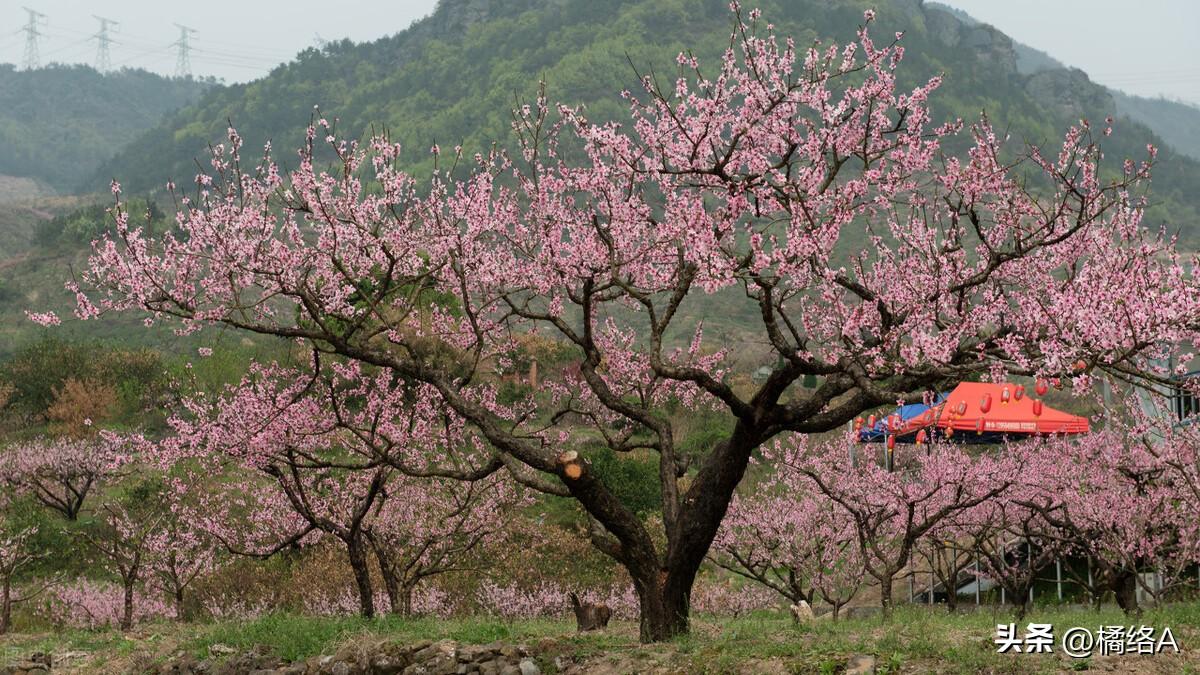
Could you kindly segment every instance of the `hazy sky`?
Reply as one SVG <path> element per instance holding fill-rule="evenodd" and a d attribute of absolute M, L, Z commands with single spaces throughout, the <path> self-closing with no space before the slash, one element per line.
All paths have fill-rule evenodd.
<path fill-rule="evenodd" d="M 92 15 L 99 14 L 121 22 L 110 53 L 113 66 L 137 66 L 169 74 L 176 69 L 177 22 L 198 30 L 192 38 L 192 71 L 198 75 L 214 75 L 231 82 L 253 79 L 320 38 L 366 41 L 397 32 L 433 10 L 437 0 L 396 0 L 388 2 L 353 0 L 207 0 L 203 2 L 175 2 L 143 0 L 0 0 L 0 62 L 22 62 L 25 38 L 20 31 L 26 20 L 23 4 L 48 15 L 40 45 L 42 62 L 93 62 L 97 53 L 94 36 L 99 25 Z M 1200 104 L 1200 0 L 1002 0 L 944 0 L 1025 43 L 1042 50 L 1069 65 L 1082 68 L 1098 82 L 1141 95 L 1164 95 Z"/>
<path fill-rule="evenodd" d="M 940 0 L 945 4 L 964 10 L 975 18 L 995 26 L 1016 40 L 1046 52 L 1067 65 L 1082 68 L 1096 82 L 1131 93 L 1146 96 L 1163 95 L 1200 104 L 1200 1 L 1193 0 L 958 0 Z"/>
<path fill-rule="evenodd" d="M 404 30 L 414 21 L 432 12 L 437 0 L 333 0 L 205 0 L 201 2 L 180 2 L 176 0 L 0 0 L 0 62 L 22 63 L 26 38 L 21 30 L 28 18 L 23 5 L 47 15 L 40 46 L 41 62 L 95 62 L 98 42 L 93 38 L 100 24 L 92 15 L 100 15 L 120 22 L 110 50 L 112 66 L 141 67 L 166 74 L 174 74 L 178 51 L 171 45 L 179 39 L 180 31 L 175 22 L 197 30 L 191 38 L 191 65 L 194 75 L 214 75 L 230 82 L 250 80 L 262 76 L 274 65 L 315 44 L 318 35 L 325 40 L 348 38 L 357 41 L 368 41 Z"/>

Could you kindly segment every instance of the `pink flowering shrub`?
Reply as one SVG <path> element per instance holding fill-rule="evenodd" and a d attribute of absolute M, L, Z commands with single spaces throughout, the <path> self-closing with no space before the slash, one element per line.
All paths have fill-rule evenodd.
<path fill-rule="evenodd" d="M 532 588 L 526 589 L 514 584 L 499 585 L 489 580 L 482 583 L 476 593 L 476 599 L 480 607 L 486 612 L 508 620 L 566 616 L 569 609 L 569 601 L 565 590 L 553 582 L 543 582 Z"/>
<path fill-rule="evenodd" d="M 412 613 L 419 616 L 429 616 L 441 618 L 447 618 L 455 613 L 456 603 L 450 594 L 440 588 L 432 585 L 423 585 L 413 590 L 412 603 Z"/>
<path fill-rule="evenodd" d="M 279 610 L 269 599 L 263 598 L 252 600 L 221 593 L 205 595 L 201 600 L 200 604 L 205 614 L 215 620 L 250 620 L 262 617 Z"/>
<path fill-rule="evenodd" d="M 636 620 L 639 615 L 638 597 L 631 583 L 626 582 L 622 584 L 615 584 L 604 592 L 589 591 L 578 593 L 582 601 L 605 604 L 612 610 L 614 618 L 625 620 Z"/>
<path fill-rule="evenodd" d="M 569 594 L 572 590 L 554 582 L 543 582 L 532 588 L 524 588 L 515 584 L 501 585 L 486 580 L 478 589 L 476 595 L 477 604 L 486 612 L 508 619 L 524 619 L 544 617 L 565 617 L 571 614 Z M 631 584 L 615 584 L 607 589 L 576 591 L 582 601 L 606 604 L 613 612 L 615 618 L 632 621 L 638 617 L 638 598 Z"/>
<path fill-rule="evenodd" d="M 347 616 L 359 613 L 359 598 L 354 588 L 347 586 L 340 588 L 306 595 L 303 599 L 302 611 L 307 614 L 321 616 Z M 455 613 L 455 603 L 450 594 L 435 586 L 427 585 L 414 589 L 412 599 L 412 610 L 414 615 L 447 618 Z M 386 593 L 381 590 L 375 592 L 374 602 L 377 607 L 386 608 L 390 606 Z"/>
<path fill-rule="evenodd" d="M 735 585 L 732 580 L 718 582 L 700 577 L 693 588 L 691 599 L 691 609 L 701 613 L 726 616 L 741 616 L 758 610 L 779 608 L 779 597 L 774 591 L 760 585 L 748 583 Z"/>
<path fill-rule="evenodd" d="M 318 616 L 342 616 L 353 615 L 359 612 L 360 599 L 355 590 L 347 585 L 336 589 L 322 589 L 322 591 L 304 596 L 302 609 L 303 613 Z M 374 593 L 374 604 L 379 607 L 388 607 L 387 595 L 380 589 Z"/>
<path fill-rule="evenodd" d="M 96 581 L 82 578 L 50 589 L 38 613 L 47 620 L 61 627 L 93 629 L 119 625 L 123 609 L 123 591 L 118 584 Z M 175 618 L 175 609 L 157 595 L 138 589 L 134 596 L 134 623 L 141 623 L 154 620 Z"/>

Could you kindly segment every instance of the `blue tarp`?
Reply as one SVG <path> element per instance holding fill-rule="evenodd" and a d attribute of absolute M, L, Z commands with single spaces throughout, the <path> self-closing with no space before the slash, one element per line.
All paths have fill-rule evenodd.
<path fill-rule="evenodd" d="M 885 415 L 878 419 L 873 427 L 864 426 L 859 432 L 859 442 L 881 442 L 885 440 L 887 435 L 887 422 L 889 415 Z M 896 409 L 892 414 L 898 414 L 902 422 L 918 417 L 927 411 L 932 407 L 923 403 L 906 404 Z M 949 393 L 939 393 L 931 404 L 937 405 L 945 401 Z M 915 436 L 915 431 L 908 435 Z"/>

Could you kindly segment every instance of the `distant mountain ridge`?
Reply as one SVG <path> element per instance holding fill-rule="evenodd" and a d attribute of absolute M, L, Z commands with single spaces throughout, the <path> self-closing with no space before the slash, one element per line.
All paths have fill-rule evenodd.
<path fill-rule="evenodd" d="M 1118 114 L 1138 121 L 1153 129 L 1174 149 L 1200 161 L 1200 107 L 1186 103 L 1160 98 L 1139 97 L 1111 90 Z"/>
<path fill-rule="evenodd" d="M 252 149 L 270 140 L 286 167 L 317 104 L 325 117 L 337 117 L 339 132 L 353 137 L 384 128 L 405 145 L 411 168 L 428 169 L 431 144 L 461 144 L 469 150 L 485 149 L 492 141 L 509 142 L 509 113 L 516 99 L 533 97 L 538 79 L 545 77 L 552 100 L 586 105 L 591 119 L 621 119 L 626 113 L 618 92 L 637 85 L 630 61 L 643 71 L 674 77 L 676 53 L 691 48 L 705 63 L 714 64 L 727 44 L 733 22 L 725 0 L 442 0 L 433 14 L 398 34 L 365 44 L 341 42 L 306 51 L 258 81 L 214 89 L 129 145 L 93 175 L 92 187 L 101 186 L 114 176 L 137 191 L 161 185 L 169 178 L 187 185 L 209 143 L 223 140 L 228 119 L 233 121 Z M 903 30 L 907 57 L 899 75 L 905 87 L 942 72 L 947 78 L 933 99 L 935 115 L 975 120 L 983 109 L 997 127 L 1033 143 L 1053 143 L 1082 116 L 1096 121 L 1126 109 L 1130 117 L 1104 145 L 1108 158 L 1143 157 L 1147 143 L 1167 145 L 1138 119 L 1132 107 L 1119 108 L 1112 95 L 1078 70 L 1029 66 L 1036 56 L 995 28 L 935 4 L 912 0 L 895 0 L 886 4 L 861 0 L 764 0 L 756 3 L 781 34 L 793 36 L 801 46 L 815 39 L 851 40 L 867 6 L 880 5 L 876 36 Z M 1161 152 L 1154 186 L 1156 207 L 1149 219 L 1200 236 L 1200 164 L 1178 152 Z"/>
<path fill-rule="evenodd" d="M 32 179 L 52 187 L 59 192 L 71 192 L 93 176 L 96 169 L 129 142 L 158 123 L 164 115 L 195 101 L 214 82 L 203 80 L 166 78 L 143 70 L 123 70 L 104 75 L 87 66 L 54 65 L 30 71 L 18 70 L 12 64 L 0 64 L 0 174 Z"/>
<path fill-rule="evenodd" d="M 1141 97 L 1110 88 L 1104 87 L 1113 100 L 1113 104 L 1117 115 L 1127 117 L 1143 124 L 1150 128 L 1172 148 L 1196 160 L 1200 160 L 1200 106 L 1162 98 Z M 1043 51 L 1027 45 L 1014 41 L 1013 46 L 1017 56 L 1017 68 L 1020 73 L 1031 76 L 1046 72 L 1065 71 L 1075 72 L 1087 77 L 1082 70 L 1069 67 Z M 965 12 L 941 3 L 929 2 L 926 6 L 950 13 L 965 23 L 977 25 L 981 23 Z"/>

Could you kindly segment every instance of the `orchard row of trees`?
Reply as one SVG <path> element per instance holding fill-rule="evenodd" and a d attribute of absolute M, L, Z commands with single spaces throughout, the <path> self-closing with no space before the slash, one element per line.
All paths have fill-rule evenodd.
<path fill-rule="evenodd" d="M 900 90 L 901 35 L 877 45 L 868 32 L 870 10 L 851 44 L 802 47 L 777 37 L 758 14 L 734 6 L 735 27 L 728 51 L 713 65 L 681 53 L 674 82 L 647 75 L 628 99 L 628 124 L 594 124 L 584 111 L 537 100 L 513 112 L 514 147 L 473 156 L 435 146 L 433 177 L 420 179 L 399 169 L 401 148 L 382 135 L 364 143 L 339 139 L 326 119 L 313 120 L 295 170 L 284 174 L 267 153 L 256 169 L 242 157 L 241 138 L 233 128 L 182 204 L 174 229 L 159 236 L 136 224 L 117 198 L 114 229 L 97 240 L 86 271 L 68 286 L 77 295 L 79 319 L 136 310 L 188 333 L 210 327 L 284 339 L 312 354 L 300 369 L 264 363 L 230 389 L 204 392 L 181 405 L 155 454 L 165 461 L 252 467 L 277 484 L 297 521 L 284 538 L 312 528 L 342 539 L 351 558 L 360 554 L 362 521 L 329 518 L 307 507 L 306 471 L 346 470 L 356 486 L 351 514 L 392 475 L 477 483 L 488 478 L 575 500 L 589 516 L 591 544 L 626 570 L 638 597 L 642 640 L 661 640 L 687 631 L 693 588 L 753 457 L 780 442 L 839 429 L 866 410 L 914 399 L 966 378 L 1069 377 L 1081 393 L 1099 376 L 1137 384 L 1171 382 L 1165 359 L 1198 343 L 1200 296 L 1195 260 L 1179 253 L 1165 230 L 1142 223 L 1155 150 L 1114 170 L 1104 168 L 1100 143 L 1112 128 L 1081 119 L 1055 148 L 1017 147 L 982 120 L 935 124 L 929 106 L 942 78 Z M 1013 494 L 1024 470 L 996 479 L 999 464 L 930 464 L 928 482 L 894 484 L 902 501 L 873 510 L 872 470 L 830 466 L 802 471 L 828 502 L 850 513 L 864 570 L 887 587 L 919 536 Z M 746 338 L 769 346 L 774 369 L 750 388 L 732 385 L 729 350 L 680 318 L 697 311 L 743 314 L 755 316 Z M 646 520 L 580 450 L 600 442 L 615 454 L 655 456 L 662 518 Z M 530 333 L 561 344 L 574 365 L 543 377 L 536 388 L 498 395 L 513 354 Z M 719 416 L 722 430 L 701 453 L 682 453 L 681 416 Z M 1029 503 L 1052 526 L 1080 518 L 1078 507 Z M 921 494 L 945 482 L 952 501 L 920 520 Z M 889 512 L 897 503 L 907 524 L 896 549 Z M 31 317 L 49 326 L 59 317 L 35 312 Z M 957 475 L 976 466 L 988 476 Z M 944 148 L 968 145 L 961 157 Z"/>
<path fill-rule="evenodd" d="M 7 463 L 0 475 L 0 634 L 13 629 L 18 614 L 24 626 L 129 627 L 146 620 L 245 619 L 282 611 L 369 617 L 382 610 L 399 615 L 448 616 L 475 611 L 506 619 L 564 616 L 570 593 L 604 603 L 621 619 L 637 618 L 637 600 L 629 581 L 589 571 L 579 535 L 531 509 L 530 495 L 492 477 L 472 482 L 435 478 L 416 479 L 391 471 L 337 464 L 332 453 L 320 453 L 328 460 L 314 464 L 293 453 L 290 464 L 210 463 L 187 458 L 163 466 L 164 446 L 108 433 L 104 437 L 46 439 L 11 443 L 0 450 Z M 709 613 L 735 615 L 776 605 L 774 593 L 714 579 L 697 591 L 697 607 Z M 269 562 L 284 558 L 290 571 L 272 570 Z"/>
<path fill-rule="evenodd" d="M 187 619 L 203 603 L 185 602 L 185 593 L 199 580 L 210 579 L 239 554 L 248 559 L 340 545 L 358 576 L 363 613 L 372 614 L 378 587 L 395 612 L 411 612 L 417 583 L 477 564 L 484 548 L 495 557 L 493 542 L 512 538 L 516 530 L 494 515 L 525 502 L 509 485 L 487 480 L 469 484 L 437 479 L 417 481 L 384 467 L 338 463 L 338 448 L 289 447 L 269 456 L 223 456 L 207 461 L 169 457 L 165 444 L 149 443 L 142 435 L 163 436 L 162 410 L 194 402 L 183 397 L 206 382 L 220 381 L 235 364 L 176 365 L 150 349 L 130 350 L 93 342 L 73 342 L 47 337 L 23 346 L 0 365 L 0 431 L 8 440 L 0 446 L 0 582 L 0 633 L 12 627 L 14 609 L 36 607 L 44 619 L 74 625 L 129 625 L 140 617 L 170 615 Z M 234 610 L 209 602 L 206 613 L 228 614 Z M 313 463 L 313 452 L 324 454 L 324 461 Z M 328 595 L 336 595 L 337 581 L 331 581 Z"/>
<path fill-rule="evenodd" d="M 443 574 L 472 569 L 486 548 L 489 555 L 502 555 L 496 544 L 521 536 L 499 516 L 521 500 L 511 487 L 494 480 L 472 482 L 406 478 L 387 468 L 352 470 L 332 459 L 316 461 L 304 451 L 278 453 L 292 460 L 215 464 L 189 461 L 162 467 L 146 462 L 153 449 L 111 439 L 40 439 L 8 445 L 0 481 L 4 488 L 5 537 L 0 545 L 0 633 L 11 627 L 13 607 L 44 597 L 56 597 L 65 611 L 95 616 L 95 624 L 109 618 L 126 630 L 150 606 L 187 619 L 185 596 L 194 584 L 237 556 L 264 559 L 282 551 L 324 545 L 340 549 L 352 569 L 361 614 L 373 616 L 380 579 L 393 612 L 411 614 L 416 585 Z M 120 584 L 119 604 L 105 608 L 103 598 L 62 596 L 61 589 L 86 589 L 103 569 Z M 36 536 L 47 528 L 62 529 L 77 551 L 87 552 L 81 559 L 46 565 L 48 556 L 76 557 L 46 544 L 56 538 Z M 57 518 L 30 518 L 27 505 L 34 503 Z M 157 607 L 160 601 L 148 588 L 169 599 L 169 606 Z"/>
<path fill-rule="evenodd" d="M 256 431 L 243 430 L 251 441 L 222 455 L 186 452 L 178 440 L 154 443 L 138 438 L 40 439 L 7 446 L 0 482 L 5 488 L 6 533 L 0 543 L 0 633 L 11 628 L 14 607 L 45 603 L 51 622 L 128 627 L 145 617 L 194 618 L 198 607 L 209 616 L 241 616 L 278 607 L 186 602 L 193 588 L 238 561 L 324 547 L 351 569 L 353 606 L 336 600 L 337 583 L 327 579 L 306 610 L 376 614 L 381 597 L 391 612 L 444 614 L 472 604 L 429 583 L 445 573 L 468 573 L 474 577 L 515 558 L 510 551 L 541 546 L 552 528 L 520 517 L 532 495 L 493 474 L 473 480 L 413 476 L 350 450 L 329 451 L 330 431 L 313 428 L 314 409 L 290 405 L 296 391 L 282 392 L 276 423 L 309 443 L 306 447 L 263 445 Z M 710 585 L 694 599 L 706 611 L 738 613 L 788 602 L 826 603 L 836 617 L 865 588 L 877 589 L 885 615 L 892 609 L 895 579 L 916 573 L 943 588 L 948 609 L 955 610 L 955 590 L 967 582 L 985 580 L 1004 590 L 1020 617 L 1029 608 L 1033 583 L 1059 560 L 1086 558 L 1086 571 L 1067 566 L 1069 580 L 1097 604 L 1110 594 L 1126 613 L 1138 612 L 1137 585 L 1158 602 L 1194 587 L 1200 555 L 1194 516 L 1200 506 L 1200 428 L 1172 424 L 1168 415 L 1135 412 L 1131 421 L 1085 437 L 1039 439 L 971 452 L 950 443 L 903 447 L 892 472 L 873 459 L 852 462 L 843 437 L 814 442 L 793 434 L 765 447 L 755 481 L 735 496 L 709 557 L 715 564 L 762 588 Z M 509 618 L 562 614 L 568 590 L 580 590 L 631 618 L 638 613 L 632 587 L 586 588 L 573 570 L 542 568 L 520 583 L 510 572 L 476 586 L 475 607 Z M 46 573 L 45 558 L 62 553 L 37 536 L 48 522 L 17 518 L 22 500 L 53 513 L 85 555 L 79 565 Z M 221 415 L 242 414 L 242 400 L 234 396 L 216 405 Z M 118 582 L 115 590 L 95 582 L 99 568 Z"/>
<path fill-rule="evenodd" d="M 1195 587 L 1200 556 L 1195 530 L 1200 462 L 1200 431 L 1193 425 L 1176 425 L 1173 417 L 1160 409 L 1150 416 L 1138 406 L 1125 422 L 1083 437 L 1036 439 L 971 453 L 957 445 L 903 446 L 894 474 L 873 460 L 850 466 L 844 440 L 810 444 L 795 438 L 776 443 L 764 457 L 775 470 L 754 492 L 736 497 L 714 545 L 713 559 L 719 565 L 773 589 L 792 602 L 822 600 L 836 613 L 865 586 L 878 586 L 884 613 L 892 609 L 894 580 L 919 572 L 927 584 L 942 588 L 948 610 L 956 609 L 956 590 L 972 581 L 990 582 L 1005 593 L 1022 617 L 1031 604 L 1034 581 L 1066 570 L 1067 580 L 1097 604 L 1110 593 L 1122 610 L 1136 614 L 1138 586 L 1157 602 Z M 1072 558 L 1086 561 L 1086 566 L 1057 566 Z"/>

